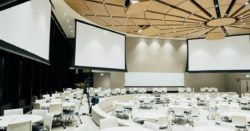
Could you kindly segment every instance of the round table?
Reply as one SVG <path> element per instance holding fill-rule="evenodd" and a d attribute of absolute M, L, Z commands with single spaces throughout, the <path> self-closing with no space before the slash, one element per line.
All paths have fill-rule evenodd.
<path fill-rule="evenodd" d="M 223 127 L 219 126 L 196 126 L 198 127 L 194 127 L 193 130 L 194 131 L 236 131 L 234 129 L 230 128 Z"/>
<path fill-rule="evenodd" d="M 41 116 L 37 115 L 9 115 L 7 116 L 0 116 L 0 127 L 6 127 L 9 125 L 7 124 L 23 121 L 27 121 L 31 120 L 33 124 L 34 123 L 41 121 L 43 118 Z"/>
<path fill-rule="evenodd" d="M 132 127 L 114 127 L 102 129 L 99 131 L 154 131 L 152 130 L 141 127 L 136 127 L 130 126 Z"/>

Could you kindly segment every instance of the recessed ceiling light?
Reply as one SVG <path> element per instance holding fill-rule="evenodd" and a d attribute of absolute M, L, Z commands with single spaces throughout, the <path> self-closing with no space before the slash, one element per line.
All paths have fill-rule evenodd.
<path fill-rule="evenodd" d="M 69 28 L 72 28 L 71 24 L 70 26 L 69 24 Z"/>
<path fill-rule="evenodd" d="M 65 11 L 64 15 L 67 16 L 67 13 Z"/>
<path fill-rule="evenodd" d="M 141 29 L 137 31 L 139 32 L 138 33 L 142 32 L 142 29 Z"/>
<path fill-rule="evenodd" d="M 216 4 L 215 7 L 218 7 L 218 4 Z"/>
<path fill-rule="evenodd" d="M 70 31 L 73 32 L 73 30 Z"/>
<path fill-rule="evenodd" d="M 245 5 L 248 5 L 249 4 L 248 0 L 246 3 L 245 1 Z"/>
<path fill-rule="evenodd" d="M 71 21 L 68 19 L 65 21 L 69 23 Z"/>

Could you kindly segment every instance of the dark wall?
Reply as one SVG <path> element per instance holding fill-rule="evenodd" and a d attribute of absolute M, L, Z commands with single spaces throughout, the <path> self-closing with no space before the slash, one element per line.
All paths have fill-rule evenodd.
<path fill-rule="evenodd" d="M 72 55 L 73 51 L 68 40 L 65 36 L 56 20 L 52 14 L 51 24 L 50 43 L 50 66 L 16 55 L 11 53 L 0 50 L 0 115 L 2 114 L 2 110 L 6 108 L 13 108 L 24 107 L 25 110 L 29 110 L 31 107 L 31 99 L 34 94 L 39 97 L 43 94 L 48 93 L 52 93 L 56 91 L 61 91 L 65 88 L 74 86 L 75 70 L 70 70 L 69 68 L 71 64 Z"/>

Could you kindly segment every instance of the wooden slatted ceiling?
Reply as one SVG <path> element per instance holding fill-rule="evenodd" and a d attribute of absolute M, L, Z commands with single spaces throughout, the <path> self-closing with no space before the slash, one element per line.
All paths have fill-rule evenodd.
<path fill-rule="evenodd" d="M 126 25 L 134 25 L 136 24 L 129 19 L 127 18 L 113 18 L 116 20 L 120 22 L 121 24 Z"/>
<path fill-rule="evenodd" d="M 147 8 L 147 10 L 148 10 L 161 13 L 165 14 L 167 12 L 172 8 L 170 7 L 155 1 L 152 1 L 152 5 L 151 3 Z"/>
<path fill-rule="evenodd" d="M 125 2 L 125 0 L 105 0 L 106 3 L 108 3 L 116 5 L 124 6 Z"/>
<path fill-rule="evenodd" d="M 105 5 L 106 8 L 110 15 L 115 16 L 119 16 L 126 17 L 126 15 L 124 7 L 119 6 Z"/>
<path fill-rule="evenodd" d="M 175 6 L 187 0 L 160 0 L 166 3 L 168 3 L 172 5 L 176 5 Z"/>
<path fill-rule="evenodd" d="M 70 0 L 66 0 L 64 1 L 68 4 L 70 4 L 71 8 L 75 10 L 78 14 L 92 14 L 92 13 L 87 7 L 85 3 L 85 1 L 79 0 L 73 0 L 75 1 Z"/>
<path fill-rule="evenodd" d="M 90 10 L 92 12 L 96 15 L 109 15 L 103 4 L 98 3 L 90 1 L 87 1 L 85 2 L 87 6 Z"/>
<path fill-rule="evenodd" d="M 216 19 L 217 17 L 214 0 L 147 0 L 140 2 L 135 6 L 131 5 L 125 8 L 125 0 L 65 0 L 66 3 L 79 14 L 93 22 L 110 29 L 133 34 L 151 36 L 169 37 L 184 38 L 191 38 L 200 37 L 209 32 L 218 32 L 223 31 L 222 28 L 207 27 L 206 23 L 212 19 Z M 228 17 L 232 15 L 237 17 L 237 21 L 230 26 L 225 26 L 225 33 L 230 35 L 235 34 L 239 34 L 250 33 L 249 29 L 250 25 L 250 6 L 245 4 L 246 0 L 218 0 L 220 14 L 223 18 L 226 12 L 229 11 Z M 140 33 L 138 31 L 142 29 L 140 25 L 149 25 L 149 27 L 145 29 Z M 232 2 L 233 6 L 229 7 Z M 214 18 L 210 18 L 211 15 Z"/>

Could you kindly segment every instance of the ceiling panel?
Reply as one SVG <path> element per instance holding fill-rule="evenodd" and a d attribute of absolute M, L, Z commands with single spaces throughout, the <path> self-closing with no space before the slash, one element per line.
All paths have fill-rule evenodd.
<path fill-rule="evenodd" d="M 225 18 L 225 14 L 233 0 L 218 0 L 221 18 L 217 18 L 216 9 L 215 10 L 214 0 L 148 0 L 142 1 L 142 0 L 135 4 L 131 4 L 126 7 L 124 5 L 125 0 L 105 0 L 105 2 L 102 0 L 64 0 L 68 5 L 79 14 L 85 14 L 82 16 L 93 22 L 100 25 L 105 25 L 113 30 L 115 30 L 132 34 L 148 36 L 175 37 L 193 38 L 203 36 L 210 30 L 215 29 L 211 32 L 223 32 L 230 35 L 233 34 L 239 34 L 250 33 L 249 29 L 250 17 L 250 4 L 245 5 L 246 0 L 236 0 L 228 16 L 229 18 L 233 14 L 238 18 L 231 18 L 236 20 L 236 22 L 228 25 L 214 25 L 214 27 L 210 27 L 205 24 L 212 20 L 216 23 L 220 23 L 219 20 Z M 143 33 L 138 32 L 141 28 L 145 28 Z M 144 25 L 152 25 L 148 28 L 142 26 Z M 225 31 L 220 27 L 225 27 Z"/>
<path fill-rule="evenodd" d="M 107 11 L 106 10 L 104 5 L 100 3 L 89 1 L 85 1 L 85 2 L 87 6 L 90 10 L 92 12 L 94 13 L 92 14 L 101 15 L 107 15 L 105 16 L 109 15 Z"/>
<path fill-rule="evenodd" d="M 115 16 L 121 16 L 126 17 L 125 10 L 125 8 L 124 7 L 109 5 L 105 5 L 106 8 L 110 15 Z"/>

